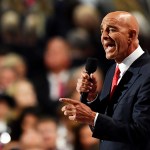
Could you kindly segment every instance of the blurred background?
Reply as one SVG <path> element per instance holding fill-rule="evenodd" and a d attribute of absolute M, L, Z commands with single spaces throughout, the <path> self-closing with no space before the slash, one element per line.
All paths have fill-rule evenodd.
<path fill-rule="evenodd" d="M 69 121 L 61 112 L 62 104 L 57 100 L 61 97 L 68 97 L 79 100 L 80 95 L 76 91 L 76 81 L 84 67 L 87 57 L 96 57 L 99 61 L 99 67 L 95 74 L 99 84 L 97 89 L 100 93 L 103 83 L 103 79 L 107 70 L 113 62 L 106 60 L 104 51 L 100 41 L 100 24 L 103 17 L 109 12 L 117 10 L 124 10 L 133 13 L 136 17 L 140 26 L 140 33 L 139 37 L 141 47 L 146 51 L 150 52 L 150 0 L 73 0 L 0 0 L 0 150 L 98 150 L 99 141 L 91 137 L 92 135 L 91 131 L 87 125 Z"/>

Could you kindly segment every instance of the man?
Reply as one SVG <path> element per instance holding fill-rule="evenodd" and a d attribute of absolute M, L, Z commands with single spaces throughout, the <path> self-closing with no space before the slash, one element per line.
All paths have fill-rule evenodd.
<path fill-rule="evenodd" d="M 77 92 L 89 92 L 87 100 L 87 106 L 84 104 L 75 100 L 64 98 L 59 100 L 69 104 L 61 108 L 65 115 L 69 116 L 69 119 L 78 121 L 86 123 L 93 126 L 93 136 L 97 138 L 101 139 L 100 150 L 150 150 L 150 68 L 150 56 L 143 51 L 139 45 L 138 37 L 139 31 L 139 26 L 134 16 L 127 12 L 118 11 L 107 14 L 102 21 L 101 28 L 101 41 L 103 45 L 106 55 L 106 59 L 114 59 L 116 63 L 111 67 L 107 73 L 101 94 L 99 100 L 97 97 L 96 87 L 97 83 L 95 77 L 91 74 L 92 82 L 88 82 L 90 77 L 85 73 L 82 73 L 81 77 L 78 81 L 77 86 Z M 113 89 L 115 84 L 115 90 Z"/>
<path fill-rule="evenodd" d="M 44 149 L 47 150 L 54 150 L 58 149 L 56 148 L 57 132 L 57 124 L 55 120 L 48 118 L 43 118 L 41 119 L 40 119 L 38 124 L 37 125 L 37 129 L 41 136 L 43 140 L 44 145 Z"/>
<path fill-rule="evenodd" d="M 44 55 L 44 62 L 46 69 L 44 73 L 41 73 L 35 77 L 34 76 L 33 82 L 37 95 L 39 103 L 39 104 L 44 114 L 50 114 L 53 116 L 57 116 L 57 110 L 59 102 L 58 103 L 58 98 L 67 95 L 66 89 L 69 79 L 71 75 L 70 67 L 72 62 L 70 55 L 71 55 L 70 50 L 70 48 L 67 42 L 64 38 L 60 37 L 54 37 L 47 42 L 46 49 Z"/>

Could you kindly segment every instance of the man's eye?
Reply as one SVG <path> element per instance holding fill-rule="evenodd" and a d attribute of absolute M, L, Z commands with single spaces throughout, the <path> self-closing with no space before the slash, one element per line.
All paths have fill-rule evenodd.
<path fill-rule="evenodd" d="M 115 32 L 117 30 L 113 28 L 109 28 L 109 32 Z"/>

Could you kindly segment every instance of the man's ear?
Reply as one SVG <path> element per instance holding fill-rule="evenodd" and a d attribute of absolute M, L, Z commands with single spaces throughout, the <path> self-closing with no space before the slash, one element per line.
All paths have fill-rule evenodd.
<path fill-rule="evenodd" d="M 130 28 L 129 33 L 129 38 L 133 39 L 137 37 L 137 33 L 136 30 L 132 29 L 132 31 Z"/>
<path fill-rule="evenodd" d="M 137 39 L 137 34 L 136 30 L 131 30 L 130 28 L 129 32 L 128 43 L 131 43 L 136 37 Z"/>

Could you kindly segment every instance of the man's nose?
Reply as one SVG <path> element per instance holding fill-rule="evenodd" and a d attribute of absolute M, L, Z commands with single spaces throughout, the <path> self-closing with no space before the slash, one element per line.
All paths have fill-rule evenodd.
<path fill-rule="evenodd" d="M 101 35 L 101 39 L 106 40 L 109 38 L 109 35 L 107 31 L 103 31 Z"/>

